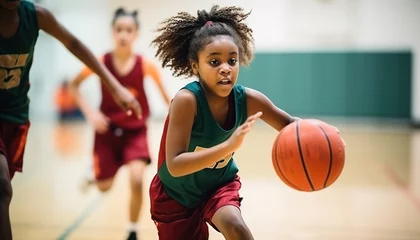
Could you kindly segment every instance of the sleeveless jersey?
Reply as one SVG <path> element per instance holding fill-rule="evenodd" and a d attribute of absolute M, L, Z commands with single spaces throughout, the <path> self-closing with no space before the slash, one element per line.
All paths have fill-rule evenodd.
<path fill-rule="evenodd" d="M 132 70 L 127 74 L 123 76 L 119 75 L 114 66 L 111 52 L 104 55 L 104 64 L 108 69 L 116 78 L 121 84 L 131 91 L 138 101 L 142 109 L 142 119 L 138 119 L 134 114 L 132 116 L 128 116 L 115 102 L 112 96 L 103 84 L 101 84 L 102 98 L 100 109 L 110 120 L 112 124 L 124 129 L 137 129 L 145 126 L 145 123 L 150 113 L 147 98 L 144 87 L 144 78 L 142 57 L 136 55 L 136 63 Z"/>
<path fill-rule="evenodd" d="M 173 177 L 169 172 L 165 161 L 166 153 L 166 137 L 169 120 L 167 116 L 164 128 L 160 147 L 158 165 L 158 175 L 168 195 L 181 204 L 189 208 L 195 207 L 204 200 L 210 196 L 213 192 L 226 183 L 233 180 L 238 172 L 238 168 L 233 160 L 233 153 L 227 156 L 211 166 L 197 172 L 181 177 Z M 235 85 L 231 93 L 234 98 L 234 114 L 235 118 L 233 126 L 230 130 L 223 129 L 215 120 L 211 112 L 203 89 L 199 82 L 194 81 L 183 88 L 192 92 L 195 96 L 197 103 L 197 114 L 194 120 L 188 148 L 189 153 L 212 147 L 221 143 L 228 139 L 233 133 L 247 118 L 246 95 L 246 91 L 244 87 L 240 85 Z"/>
<path fill-rule="evenodd" d="M 18 9 L 20 18 L 18 28 L 16 34 L 10 38 L 4 38 L 0 37 L 0 121 L 22 124 L 28 122 L 29 102 L 29 98 L 27 94 L 30 88 L 29 73 L 32 65 L 35 45 L 39 34 L 39 30 L 36 11 L 33 3 L 26 1 L 21 1 Z"/>

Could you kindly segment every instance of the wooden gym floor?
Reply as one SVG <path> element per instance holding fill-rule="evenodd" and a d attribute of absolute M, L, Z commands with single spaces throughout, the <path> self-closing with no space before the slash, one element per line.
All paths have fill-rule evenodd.
<path fill-rule="evenodd" d="M 243 184 L 241 194 L 244 198 L 242 210 L 245 219 L 257 240 L 283 239 L 288 240 L 380 240 L 420 240 L 420 133 L 396 126 L 378 126 L 337 124 L 347 145 L 347 155 L 345 168 L 340 178 L 331 188 L 315 193 L 303 193 L 290 189 L 277 178 L 271 164 L 271 145 L 277 133 L 265 125 L 259 123 L 248 137 L 235 159 L 239 166 Z M 33 122 L 29 134 L 23 174 L 17 174 L 13 180 L 14 194 L 11 207 L 11 215 L 14 239 L 19 240 L 37 240 L 60 239 L 85 240 L 124 240 L 127 220 L 128 183 L 127 174 L 124 168 L 119 171 L 114 187 L 107 195 L 101 195 L 94 187 L 84 194 L 77 188 L 81 177 L 87 170 L 91 160 L 92 130 L 83 123 L 74 123 L 60 126 L 54 123 Z M 143 192 L 146 199 L 141 220 L 141 240 L 157 239 L 155 227 L 150 219 L 147 189 Z M 151 122 L 149 136 L 152 156 L 157 156 L 162 126 L 163 122 Z M 147 187 L 156 170 L 156 164 L 148 168 L 145 178 Z M 211 230 L 211 239 L 223 239 L 222 235 Z"/>

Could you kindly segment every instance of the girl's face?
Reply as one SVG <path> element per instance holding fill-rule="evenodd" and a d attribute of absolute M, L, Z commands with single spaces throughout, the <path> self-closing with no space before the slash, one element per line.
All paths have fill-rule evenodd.
<path fill-rule="evenodd" d="M 200 80 L 204 83 L 205 87 L 210 90 L 219 97 L 228 97 L 235 84 L 239 71 L 239 49 L 230 36 L 217 36 L 198 53 L 198 62 L 192 62 L 192 67 L 194 74 L 199 76 Z"/>
<path fill-rule="evenodd" d="M 131 16 L 121 16 L 116 19 L 114 24 L 113 27 L 113 36 L 116 46 L 116 48 L 121 49 L 131 49 L 133 44 L 137 38 L 138 36 L 138 28 L 136 24 L 135 19 Z"/>

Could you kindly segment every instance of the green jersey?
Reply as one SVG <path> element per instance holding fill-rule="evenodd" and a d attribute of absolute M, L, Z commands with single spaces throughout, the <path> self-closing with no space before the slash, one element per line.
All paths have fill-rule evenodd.
<path fill-rule="evenodd" d="M 0 121 L 16 123 L 25 123 L 28 121 L 29 99 L 27 94 L 30 88 L 29 75 L 30 69 L 33 61 L 34 49 L 38 36 L 39 29 L 37 20 L 37 16 L 34 4 L 27 1 L 21 1 L 18 9 L 20 18 L 19 25 L 16 34 L 10 38 L 0 38 Z"/>
<path fill-rule="evenodd" d="M 181 204 L 192 209 L 207 198 L 220 187 L 230 181 L 234 180 L 237 173 L 238 169 L 233 159 L 233 153 L 227 156 L 211 166 L 197 172 L 181 177 L 173 177 L 169 172 L 165 161 L 166 149 L 166 143 L 165 142 L 168 122 L 168 118 L 164 128 L 159 156 L 158 171 L 158 175 L 165 188 L 167 194 Z M 227 140 L 240 125 L 245 122 L 247 118 L 246 95 L 246 91 L 244 87 L 240 85 L 235 85 L 232 91 L 234 102 L 234 123 L 231 129 L 223 129 L 215 120 L 211 112 L 203 89 L 199 82 L 192 82 L 183 88 L 192 92 L 195 96 L 197 103 L 197 114 L 194 120 L 188 148 L 188 152 L 193 152 L 198 151 L 215 146 Z"/>

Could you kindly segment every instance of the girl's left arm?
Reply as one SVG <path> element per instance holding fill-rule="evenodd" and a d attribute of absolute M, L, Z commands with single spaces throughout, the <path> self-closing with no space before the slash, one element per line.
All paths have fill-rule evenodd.
<path fill-rule="evenodd" d="M 293 122 L 301 118 L 293 117 L 286 112 L 282 110 L 275 105 L 273 103 L 270 99 L 260 92 L 250 88 L 246 88 L 247 104 L 247 115 L 250 116 L 260 111 L 263 112 L 261 119 L 272 127 L 278 131 L 281 131 L 284 127 Z"/>

